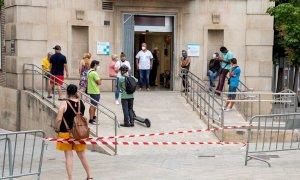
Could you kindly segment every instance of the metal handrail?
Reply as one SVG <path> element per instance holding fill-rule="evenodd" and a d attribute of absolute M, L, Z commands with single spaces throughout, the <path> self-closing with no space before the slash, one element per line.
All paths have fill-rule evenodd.
<path fill-rule="evenodd" d="M 263 103 L 268 103 L 272 105 L 269 113 L 287 112 L 291 111 L 295 112 L 296 107 L 292 107 L 296 102 L 296 94 L 290 90 L 286 90 L 282 92 L 278 93 L 266 92 L 256 92 L 249 88 L 243 83 L 239 84 L 242 86 L 238 92 L 220 92 L 210 88 L 209 84 L 205 82 L 198 77 L 187 69 L 181 69 L 179 76 L 185 84 L 181 83 L 181 91 L 183 87 L 187 87 L 182 91 L 181 95 L 184 93 L 187 103 L 191 103 L 195 111 L 195 106 L 200 109 L 200 115 L 203 109 L 204 110 L 204 114 L 207 118 L 208 126 L 211 126 L 210 119 L 214 120 L 212 122 L 219 125 L 223 127 L 225 123 L 224 110 L 223 108 L 226 102 L 233 102 L 237 103 L 236 108 L 239 113 L 243 116 L 246 121 L 254 115 L 258 114 L 262 114 L 265 110 L 265 106 L 263 106 Z M 227 96 L 230 94 L 236 94 L 238 97 L 234 100 L 227 100 Z M 215 95 L 216 91 L 220 93 L 220 96 Z M 213 117 L 217 114 L 217 119 Z M 200 99 L 200 104 L 199 103 L 199 97 Z"/>
<path fill-rule="evenodd" d="M 197 76 L 188 70 L 186 69 L 182 69 L 181 71 L 182 73 L 178 75 L 181 79 L 185 78 L 184 83 L 185 81 L 185 87 L 189 86 L 192 88 L 185 88 L 184 92 L 183 90 L 183 84 L 181 84 L 181 92 L 185 94 L 186 96 L 187 103 L 191 102 L 193 107 L 193 110 L 195 110 L 195 104 L 198 109 L 199 107 L 200 119 L 202 115 L 203 114 L 207 116 L 208 127 L 210 127 L 211 123 L 216 123 L 223 127 L 224 121 L 223 111 L 222 107 L 223 105 L 223 101 L 215 97 L 213 93 L 210 92 L 209 86 Z M 220 109 L 220 112 L 216 110 Z M 191 84 L 188 83 L 190 82 Z M 190 99 L 191 101 L 188 100 Z"/>
<path fill-rule="evenodd" d="M 53 105 L 54 108 L 58 108 L 56 107 L 55 98 L 55 92 L 52 99 L 52 102 L 46 98 L 44 96 L 44 77 L 48 80 L 53 79 L 55 85 L 56 80 L 57 81 L 61 81 L 64 85 L 68 86 L 69 84 L 59 79 L 52 74 L 46 71 L 42 68 L 34 64 L 23 64 L 23 86 L 24 90 L 26 90 L 25 83 L 25 76 L 26 72 L 31 71 L 30 75 L 32 75 L 32 89 L 28 89 L 30 90 L 34 93 L 36 93 L 42 97 L 42 99 L 46 100 L 48 102 Z M 121 127 L 119 122 L 118 122 L 116 113 L 114 112 L 110 109 L 99 102 L 96 101 L 87 94 L 79 90 L 76 92 L 81 95 L 80 96 L 80 97 L 84 97 L 88 99 L 90 101 L 85 101 L 85 104 L 86 103 L 95 108 L 96 108 L 97 112 L 96 121 L 96 132 L 91 131 L 91 135 L 98 137 L 99 135 L 99 125 L 100 125 L 98 117 L 99 117 L 99 113 L 103 113 L 105 115 L 110 119 L 114 121 L 114 130 L 115 138 L 117 135 L 117 128 Z M 34 75 L 41 75 L 43 76 L 42 81 L 42 91 L 41 93 L 34 88 Z M 94 102 L 97 102 L 97 106 L 91 104 L 91 100 L 94 100 Z M 117 145 L 115 144 L 114 146 L 115 150 L 114 149 L 116 155 L 117 153 Z M 26 70 L 26 66 L 31 66 L 31 68 Z M 115 142 L 117 142 L 117 139 L 115 139 Z M 102 108 L 100 110 L 99 106 L 100 107 Z M 107 111 L 102 111 L 105 110 Z"/>

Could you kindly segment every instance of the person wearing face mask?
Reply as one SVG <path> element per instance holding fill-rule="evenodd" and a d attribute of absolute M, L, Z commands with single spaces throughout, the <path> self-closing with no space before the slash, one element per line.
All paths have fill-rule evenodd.
<path fill-rule="evenodd" d="M 153 55 L 153 64 L 152 68 L 150 72 L 150 86 L 158 86 L 155 84 L 157 75 L 157 70 L 159 65 L 158 54 L 159 52 L 158 47 L 155 47 L 152 53 Z"/>
<path fill-rule="evenodd" d="M 91 99 L 91 104 L 94 106 L 90 106 L 89 110 L 90 118 L 89 123 L 95 125 L 96 125 L 96 120 L 95 112 L 98 105 L 98 103 L 100 99 L 100 89 L 99 85 L 101 85 L 101 80 L 98 75 L 97 70 L 99 70 L 100 66 L 99 65 L 99 61 L 95 60 L 94 60 L 91 62 L 90 69 L 87 74 L 88 78 L 87 94 L 88 93 L 90 95 Z"/>
<path fill-rule="evenodd" d="M 186 81 L 187 76 L 189 68 L 190 68 L 190 65 L 191 61 L 189 56 L 188 58 L 187 52 L 186 50 L 182 50 L 182 56 L 180 60 L 182 71 L 181 70 L 182 76 L 182 80 L 183 88 L 184 86 L 183 92 L 188 91 L 188 87 L 189 87 L 188 81 Z"/>
<path fill-rule="evenodd" d="M 218 54 L 217 52 L 213 54 L 213 60 L 212 58 L 209 62 L 209 66 L 208 75 L 210 79 L 210 88 L 215 87 L 215 86 L 214 82 L 219 73 L 220 65 L 219 56 L 219 52 Z"/>
<path fill-rule="evenodd" d="M 219 58 L 219 59 L 221 63 L 221 68 L 218 85 L 216 89 L 216 95 L 220 96 L 220 92 L 224 91 L 223 90 L 225 79 L 228 73 L 231 68 L 230 60 L 233 58 L 233 53 L 229 51 L 228 51 L 226 47 L 222 46 L 220 49 L 223 55 L 223 59 Z"/>
<path fill-rule="evenodd" d="M 147 49 L 147 45 L 146 43 L 142 43 L 142 50 L 140 50 L 136 56 L 136 62 L 138 71 L 139 70 L 140 86 L 139 90 L 141 91 L 143 87 L 144 79 L 146 80 L 146 87 L 147 91 L 150 91 L 149 87 L 149 83 L 150 69 L 152 69 L 153 61 L 153 57 L 152 53 L 148 50 Z"/>
<path fill-rule="evenodd" d="M 115 70 L 117 73 L 117 80 L 116 84 L 117 84 L 116 88 L 115 97 L 116 104 L 120 104 L 118 100 L 119 98 L 120 89 L 119 88 L 119 80 L 121 76 L 120 67 L 124 66 L 124 65 L 128 67 L 128 71 L 130 72 L 131 71 L 131 67 L 129 61 L 126 60 L 126 55 L 122 52 L 120 56 L 120 60 L 118 60 L 115 64 Z"/>

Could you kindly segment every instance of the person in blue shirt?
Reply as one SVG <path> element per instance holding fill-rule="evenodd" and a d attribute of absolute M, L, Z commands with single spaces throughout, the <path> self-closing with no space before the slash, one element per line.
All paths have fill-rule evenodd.
<path fill-rule="evenodd" d="M 232 57 L 231 62 L 232 67 L 229 73 L 229 90 L 228 99 L 226 100 L 235 100 L 236 98 L 236 94 L 237 88 L 239 84 L 240 75 L 241 71 L 239 66 L 237 64 L 237 59 Z M 227 111 L 231 111 L 234 104 L 234 102 L 229 102 L 227 101 L 225 105 L 224 110 Z"/>
<path fill-rule="evenodd" d="M 220 48 L 220 52 L 221 51 L 223 55 L 223 59 L 220 59 L 221 65 L 221 69 L 219 79 L 218 85 L 216 89 L 216 95 L 220 96 L 220 92 L 224 91 L 223 90 L 225 79 L 228 73 L 231 68 L 230 60 L 233 58 L 233 53 L 227 50 L 227 48 L 223 46 L 223 47 Z"/>

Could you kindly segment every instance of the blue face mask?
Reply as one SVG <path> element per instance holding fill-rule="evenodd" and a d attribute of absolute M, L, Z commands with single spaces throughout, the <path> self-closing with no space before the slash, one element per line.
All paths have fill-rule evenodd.
<path fill-rule="evenodd" d="M 187 56 L 187 54 L 186 53 L 182 53 L 182 57 L 186 58 Z"/>

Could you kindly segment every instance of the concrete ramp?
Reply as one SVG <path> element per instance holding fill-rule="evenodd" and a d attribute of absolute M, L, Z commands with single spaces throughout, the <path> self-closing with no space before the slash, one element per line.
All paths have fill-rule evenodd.
<path fill-rule="evenodd" d="M 144 118 L 149 118 L 152 122 L 150 129 L 135 122 L 135 127 L 128 128 L 122 127 L 118 129 L 118 135 L 142 134 L 149 133 L 170 132 L 187 130 L 198 129 L 203 129 L 207 128 L 206 124 L 202 122 L 196 112 L 192 111 L 191 106 L 184 101 L 179 92 L 156 91 L 146 92 L 135 92 L 134 109 L 137 115 Z M 202 145 L 144 145 L 132 146 L 118 145 L 118 154 L 122 155 L 137 154 L 151 154 L 158 151 L 161 152 L 176 151 L 191 149 L 199 149 Z M 118 141 L 139 141 L 137 142 L 145 141 L 149 142 L 158 141 L 160 142 L 165 141 L 171 142 L 172 141 L 188 142 L 193 141 L 219 141 L 211 132 L 205 132 L 203 133 L 198 133 L 178 135 L 172 135 L 149 137 L 119 139 Z M 118 119 L 122 124 L 123 122 L 122 105 L 116 105 L 114 99 L 114 93 L 104 92 L 106 93 L 101 93 L 101 103 L 102 103 L 109 107 L 117 113 Z M 111 122 L 103 121 L 100 118 L 100 128 L 99 132 L 101 136 L 106 136 L 111 135 Z"/>

